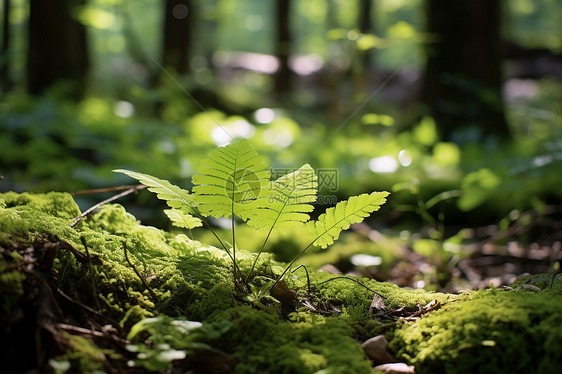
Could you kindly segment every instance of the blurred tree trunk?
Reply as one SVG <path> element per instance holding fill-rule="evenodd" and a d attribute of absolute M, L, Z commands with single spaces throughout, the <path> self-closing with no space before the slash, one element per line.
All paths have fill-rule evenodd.
<path fill-rule="evenodd" d="M 192 1 L 186 0 L 165 0 L 165 7 L 163 41 L 162 62 L 163 66 L 173 68 L 178 74 L 186 74 L 189 70 L 189 50 L 191 43 L 192 30 L 191 26 L 195 19 Z"/>
<path fill-rule="evenodd" d="M 2 7 L 3 11 L 2 24 L 2 45 L 0 53 L 0 92 L 5 92 L 9 91 L 11 87 L 9 66 L 10 46 L 10 22 L 9 24 L 10 16 L 10 0 L 3 0 Z"/>
<path fill-rule="evenodd" d="M 38 0 L 30 0 L 29 5 L 27 74 L 27 88 L 29 93 L 36 95 L 44 93 L 47 89 L 58 83 L 63 82 L 67 84 L 68 94 L 75 99 L 81 98 L 84 93 L 87 74 L 89 67 L 89 58 L 87 46 L 87 39 L 85 26 L 76 19 L 78 8 L 84 5 L 86 0 L 54 0 L 50 1 Z"/>
<path fill-rule="evenodd" d="M 374 0 L 360 0 L 360 4 L 358 18 L 359 29 L 360 33 L 365 34 L 372 34 L 373 32 L 372 12 Z M 361 58 L 361 64 L 364 71 L 368 71 L 370 67 L 372 60 L 372 51 L 359 51 Z"/>
<path fill-rule="evenodd" d="M 502 60 L 502 42 L 500 34 L 501 8 L 501 0 L 426 0 L 427 30 L 434 39 L 427 47 L 427 61 L 422 98 L 436 122 L 443 140 L 459 142 L 479 141 L 490 136 L 501 139 L 509 137 L 509 131 L 504 112 L 504 107 L 501 96 L 502 76 L 501 66 Z"/>
<path fill-rule="evenodd" d="M 289 67 L 289 59 L 291 52 L 291 46 L 292 42 L 290 28 L 290 14 L 291 0 L 276 0 L 277 14 L 277 32 L 276 55 L 279 60 L 279 68 L 275 76 L 275 90 L 279 93 L 283 94 L 289 92 L 291 88 L 292 73 Z"/>
<path fill-rule="evenodd" d="M 373 60 L 373 49 L 363 49 L 357 48 L 354 52 L 357 57 L 352 61 L 351 76 L 353 80 L 354 90 L 354 94 L 365 93 L 369 91 L 369 84 L 373 77 L 371 73 Z M 357 21 L 360 34 L 368 35 L 373 34 L 374 30 L 373 28 L 372 15 L 374 0 L 360 0 L 358 10 L 358 16 Z"/>

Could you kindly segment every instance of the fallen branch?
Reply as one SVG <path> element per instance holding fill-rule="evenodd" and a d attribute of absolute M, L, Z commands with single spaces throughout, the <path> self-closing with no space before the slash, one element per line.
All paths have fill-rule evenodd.
<path fill-rule="evenodd" d="M 69 332 L 73 332 L 81 335 L 100 338 L 109 338 L 114 341 L 121 344 L 129 344 L 129 341 L 121 338 L 114 334 L 110 334 L 106 332 L 102 332 L 95 330 L 72 325 L 63 323 L 59 323 L 55 326 L 62 330 Z"/>
<path fill-rule="evenodd" d="M 107 189 L 91 190 L 81 191 L 73 194 L 73 195 L 82 194 L 86 193 L 88 191 L 104 192 L 117 189 L 122 189 L 122 187 L 128 187 L 128 189 L 97 204 L 86 210 L 71 223 L 70 227 L 73 227 L 85 217 L 93 211 L 101 206 L 116 200 L 129 194 L 134 193 L 147 187 L 144 185 L 136 185 L 131 187 L 129 186 L 114 187 L 113 189 Z M 93 193 L 95 192 L 88 192 Z"/>
<path fill-rule="evenodd" d="M 82 195 L 95 194 L 109 192 L 124 191 L 138 186 L 140 185 L 121 185 L 123 186 L 107 187 L 105 188 L 91 189 L 76 191 L 71 193 L 72 196 L 78 196 Z"/>
<path fill-rule="evenodd" d="M 420 318 L 425 314 L 440 307 L 441 305 L 437 299 L 434 299 L 429 303 L 419 310 L 411 315 L 410 316 L 401 318 L 401 320 L 408 321 L 414 321 Z"/>

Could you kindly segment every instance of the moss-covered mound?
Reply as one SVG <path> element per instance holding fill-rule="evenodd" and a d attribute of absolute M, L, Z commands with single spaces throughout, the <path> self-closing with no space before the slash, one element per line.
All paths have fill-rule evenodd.
<path fill-rule="evenodd" d="M 468 293 L 458 302 L 450 302 L 439 310 L 411 324 L 406 324 L 396 330 L 391 344 L 401 357 L 417 367 L 417 373 L 542 373 L 560 373 L 562 359 L 562 283 L 557 282 L 551 290 L 549 284 L 540 292 L 535 287 L 521 288 L 510 291 L 494 289 Z"/>
<path fill-rule="evenodd" d="M 40 195 L 0 193 L 0 328 L 3 337 L 0 350 L 4 363 L 16 373 L 36 369 L 61 372 L 137 372 L 156 371 L 217 373 L 371 373 L 372 365 L 359 344 L 375 334 L 384 333 L 389 337 L 398 359 L 415 365 L 417 372 L 552 372 L 561 363 L 562 339 L 559 327 L 562 319 L 561 283 L 540 285 L 545 289 L 490 290 L 453 295 L 401 289 L 393 285 L 363 279 L 365 287 L 344 278 L 322 283 L 335 276 L 325 273 L 310 273 L 310 291 L 305 273 L 299 270 L 287 277 L 288 286 L 297 292 L 299 302 L 279 302 L 269 295 L 270 278 L 281 271 L 279 265 L 264 255 L 248 292 L 236 291 L 233 286 L 231 261 L 224 251 L 199 243 L 182 234 L 174 234 L 141 225 L 119 205 L 106 205 L 71 228 L 71 223 L 80 213 L 71 196 L 60 192 Z M 237 255 L 242 273 L 249 271 L 254 255 L 241 250 Z M 384 305 L 372 308 L 373 290 L 384 297 Z M 437 302 L 431 309 L 423 307 L 435 298 Z"/>

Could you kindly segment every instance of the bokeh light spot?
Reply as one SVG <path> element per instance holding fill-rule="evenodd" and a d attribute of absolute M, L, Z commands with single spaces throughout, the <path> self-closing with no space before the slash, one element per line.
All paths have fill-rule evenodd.
<path fill-rule="evenodd" d="M 397 170 L 399 165 L 397 160 L 393 157 L 388 155 L 386 156 L 377 157 L 369 160 L 369 169 L 374 172 L 381 173 L 391 173 Z"/>
<path fill-rule="evenodd" d="M 179 4 L 175 5 L 172 11 L 172 13 L 173 17 L 179 20 L 184 19 L 186 18 L 189 12 L 189 11 L 188 7 L 184 4 Z"/>

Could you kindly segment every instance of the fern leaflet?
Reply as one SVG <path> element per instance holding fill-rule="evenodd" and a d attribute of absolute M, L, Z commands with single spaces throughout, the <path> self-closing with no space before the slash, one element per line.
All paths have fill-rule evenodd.
<path fill-rule="evenodd" d="M 166 212 L 174 224 L 184 221 L 182 227 L 190 229 L 195 227 L 202 226 L 201 220 L 191 215 L 196 212 L 194 208 L 195 204 L 192 195 L 187 191 L 167 181 L 145 174 L 121 169 L 113 171 L 125 174 L 137 180 L 148 187 L 148 190 L 156 194 L 158 198 L 165 201 L 176 213 L 171 214 L 176 218 L 173 218 Z"/>
<path fill-rule="evenodd" d="M 255 215 L 249 219 L 247 223 L 257 229 L 264 228 L 269 228 L 269 231 L 254 261 L 251 269 L 246 278 L 246 282 L 251 275 L 269 237 L 274 229 L 285 228 L 293 224 L 297 224 L 305 222 L 309 220 L 308 212 L 311 212 L 314 208 L 310 203 L 316 201 L 317 187 L 317 177 L 310 165 L 306 164 L 294 172 L 281 177 L 270 183 L 266 190 L 265 196 L 260 198 L 267 203 L 259 207 L 254 211 Z"/>
<path fill-rule="evenodd" d="M 378 210 L 382 204 L 386 203 L 386 197 L 390 194 L 387 192 L 373 192 L 370 194 L 363 194 L 358 196 L 354 196 L 345 201 L 341 201 L 334 207 L 329 208 L 315 221 L 310 222 L 310 226 L 314 234 L 315 240 L 313 244 L 325 248 L 339 238 L 341 231 L 349 228 L 351 224 L 361 222 L 373 212 Z"/>
<path fill-rule="evenodd" d="M 194 185 L 193 190 L 198 207 L 203 215 L 217 217 L 227 217 L 234 215 L 246 220 L 252 216 L 263 201 L 259 198 L 268 182 L 269 173 L 263 160 L 245 139 L 216 150 L 211 153 L 208 159 L 203 161 L 198 174 L 191 179 Z"/>
<path fill-rule="evenodd" d="M 292 173 L 288 174 L 270 182 L 264 197 L 259 197 L 265 201 L 263 205 L 257 208 L 255 216 L 251 217 L 247 223 L 251 226 L 258 229 L 268 228 L 270 230 L 274 228 L 279 229 L 286 228 L 294 224 L 309 221 L 309 214 L 314 208 L 310 203 L 316 202 L 317 184 L 317 178 L 311 165 L 306 164 Z"/>
<path fill-rule="evenodd" d="M 163 211 L 168 217 L 174 226 L 181 228 L 185 228 L 190 229 L 197 227 L 202 226 L 201 220 L 200 219 L 189 214 L 187 214 L 180 210 L 176 209 L 168 209 Z"/>

